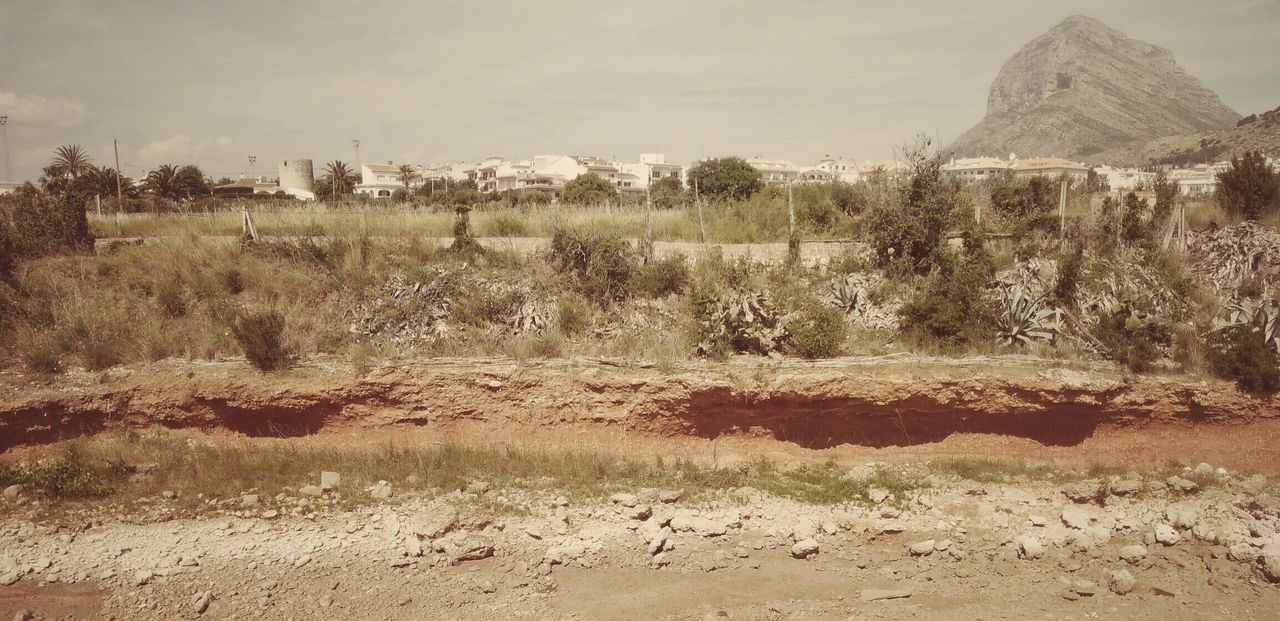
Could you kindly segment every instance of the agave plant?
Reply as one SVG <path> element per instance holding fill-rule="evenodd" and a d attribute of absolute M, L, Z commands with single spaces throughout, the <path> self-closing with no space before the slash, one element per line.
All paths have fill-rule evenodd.
<path fill-rule="evenodd" d="M 1002 311 L 997 320 L 997 342 L 1008 345 L 1024 345 L 1034 340 L 1044 340 L 1054 345 L 1062 327 L 1062 314 L 1059 308 L 1037 308 L 1038 304 L 1023 289 L 1003 288 L 1001 292 Z"/>
<path fill-rule="evenodd" d="M 702 319 L 702 332 L 704 339 L 699 345 L 699 353 L 710 353 L 715 342 L 727 342 L 736 352 L 750 352 L 764 355 L 778 349 L 786 336 L 785 317 L 779 315 L 766 295 L 758 292 L 748 292 L 717 301 L 712 310 Z"/>
<path fill-rule="evenodd" d="M 548 315 L 543 307 L 530 301 L 525 301 L 511 319 L 512 328 L 516 333 L 541 332 L 545 330 L 548 324 Z"/>
<path fill-rule="evenodd" d="M 837 306 L 847 314 L 851 314 L 855 312 L 861 299 L 863 291 L 852 274 L 839 278 L 833 279 L 830 286 L 832 298 Z"/>
<path fill-rule="evenodd" d="M 1228 306 L 1213 322 L 1215 330 L 1222 329 L 1233 326 L 1251 324 L 1261 329 L 1264 341 L 1280 352 L 1280 311 L 1275 300 L 1259 301 L 1245 299 L 1237 301 Z"/>

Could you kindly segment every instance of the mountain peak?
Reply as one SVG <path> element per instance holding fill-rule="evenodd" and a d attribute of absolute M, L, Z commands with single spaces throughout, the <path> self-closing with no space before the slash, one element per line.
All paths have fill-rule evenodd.
<path fill-rule="evenodd" d="M 990 89 L 986 118 L 959 138 L 951 150 L 958 155 L 1013 151 L 1020 153 L 1082 158 L 1127 142 L 1189 132 L 1229 127 L 1240 117 L 1216 96 L 1177 64 L 1169 50 L 1130 38 L 1095 18 L 1074 14 L 1028 43 L 1005 63 Z"/>

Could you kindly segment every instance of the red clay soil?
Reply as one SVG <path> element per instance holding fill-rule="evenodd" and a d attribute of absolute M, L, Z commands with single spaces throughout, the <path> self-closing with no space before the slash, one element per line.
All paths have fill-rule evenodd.
<path fill-rule="evenodd" d="M 1232 443 L 1246 442 L 1265 452 L 1280 428 L 1280 398 L 1245 395 L 1227 382 L 1200 382 L 1154 377 L 1119 379 L 1103 373 L 1068 370 L 973 370 L 892 365 L 827 368 L 788 364 L 759 369 L 737 365 L 703 365 L 668 373 L 595 364 L 537 364 L 472 360 L 380 368 L 358 379 L 349 371 L 320 372 L 312 369 L 285 375 L 255 375 L 232 365 L 158 365 L 96 382 L 61 380 L 54 386 L 14 388 L 12 381 L 0 400 L 0 451 L 117 429 L 158 426 L 239 434 L 250 437 L 297 437 L 357 430 L 363 433 L 417 428 L 437 434 L 464 427 L 480 435 L 514 436 L 596 431 L 642 438 L 766 441 L 806 449 L 906 447 L 906 452 L 944 452 L 959 437 L 983 451 L 1019 452 L 1096 445 L 1105 438 L 1126 437 L 1122 450 L 1142 448 L 1144 437 L 1178 445 L 1186 433 L 1224 443 L 1218 451 L 1230 456 Z"/>

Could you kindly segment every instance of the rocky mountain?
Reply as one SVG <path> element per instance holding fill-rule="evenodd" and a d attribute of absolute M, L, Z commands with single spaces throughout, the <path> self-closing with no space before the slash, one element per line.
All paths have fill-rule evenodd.
<path fill-rule="evenodd" d="M 1006 62 L 991 87 L 985 118 L 959 137 L 948 151 L 954 156 L 1003 155 L 1013 152 L 1025 157 L 1054 156 L 1085 160 L 1121 145 L 1167 136 L 1229 128 L 1241 117 L 1180 66 L 1166 49 L 1133 39 L 1093 18 L 1074 15 L 1030 42 Z"/>
<path fill-rule="evenodd" d="M 1229 159 L 1246 151 L 1256 151 L 1270 157 L 1280 159 L 1280 106 L 1273 110 L 1244 117 L 1229 129 L 1161 137 L 1148 141 L 1128 144 L 1097 155 L 1098 159 L 1119 165 L 1140 166 L 1155 164 L 1186 165 L 1215 162 Z"/>

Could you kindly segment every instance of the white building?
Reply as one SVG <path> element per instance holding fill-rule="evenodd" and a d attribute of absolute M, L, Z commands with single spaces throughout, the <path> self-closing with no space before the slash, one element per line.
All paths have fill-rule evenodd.
<path fill-rule="evenodd" d="M 747 163 L 760 172 L 763 181 L 767 183 L 790 183 L 797 180 L 801 171 L 791 161 L 762 159 L 757 157 L 745 160 Z"/>
<path fill-rule="evenodd" d="M 361 168 L 361 182 L 355 186 L 354 194 L 375 198 L 390 198 L 396 190 L 404 188 L 404 184 L 401 180 L 401 174 L 400 167 L 389 161 L 387 164 L 363 164 Z"/>
<path fill-rule="evenodd" d="M 1134 190 L 1140 187 L 1148 189 L 1152 187 L 1156 174 L 1131 168 L 1119 168 L 1103 165 L 1093 169 L 1094 173 L 1103 180 L 1111 191 L 1117 191 L 1126 192 Z"/>
<path fill-rule="evenodd" d="M 647 189 L 652 183 L 665 178 L 674 178 L 683 181 L 684 175 L 684 168 L 677 164 L 666 162 L 665 154 L 648 153 L 650 154 L 640 154 L 639 162 L 618 162 L 620 174 L 634 177 L 636 188 Z"/>
<path fill-rule="evenodd" d="M 15 192 L 20 186 L 21 188 L 21 183 L 15 182 L 0 182 L 0 196 L 1 196 Z"/>
<path fill-rule="evenodd" d="M 823 159 L 819 160 L 814 167 L 802 170 L 801 175 L 802 179 L 812 181 L 821 180 L 819 173 L 825 173 L 828 181 L 842 181 L 848 183 L 857 183 L 862 177 L 857 162 L 852 160 L 847 160 L 826 155 Z"/>
<path fill-rule="evenodd" d="M 1071 183 L 1086 183 L 1088 176 L 1088 167 L 1083 164 L 1059 158 L 1043 157 L 1044 158 L 1013 159 L 1010 168 L 1017 179 L 1026 179 L 1036 177 L 1050 177 L 1057 178 L 1065 175 Z"/>
<path fill-rule="evenodd" d="M 1217 165 L 1200 164 L 1189 168 L 1168 170 L 1166 174 L 1169 179 L 1178 184 L 1180 194 L 1190 197 L 1210 196 L 1216 191 L 1217 183 L 1217 176 L 1219 169 Z"/>
<path fill-rule="evenodd" d="M 1001 177 L 1009 173 L 1011 169 L 1011 164 L 1001 158 L 982 156 L 984 157 L 953 159 L 948 163 L 941 166 L 942 176 L 967 184 L 978 183 Z"/>

